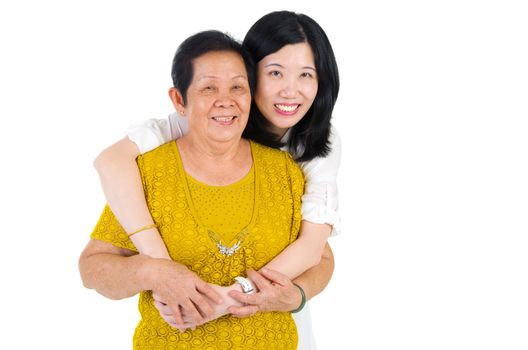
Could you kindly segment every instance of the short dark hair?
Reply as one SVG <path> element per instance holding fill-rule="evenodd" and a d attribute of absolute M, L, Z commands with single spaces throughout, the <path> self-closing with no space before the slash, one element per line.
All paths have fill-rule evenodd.
<path fill-rule="evenodd" d="M 200 32 L 191 36 L 182 42 L 178 48 L 173 59 L 171 75 L 174 87 L 179 90 L 182 95 L 184 104 L 187 102 L 187 92 L 192 80 L 194 72 L 193 65 L 193 60 L 201 56 L 210 52 L 226 51 L 237 53 L 241 56 L 244 62 L 248 78 L 251 93 L 253 94 L 255 83 L 255 64 L 249 52 L 237 41 L 229 35 L 215 30 L 209 30 Z"/>
<path fill-rule="evenodd" d="M 245 37 L 243 44 L 249 51 L 257 63 L 265 57 L 279 50 L 286 45 L 307 42 L 310 46 L 314 55 L 318 81 L 318 92 L 312 105 L 305 116 L 292 128 L 288 144 L 290 151 L 298 161 L 307 161 L 317 157 L 325 157 L 331 148 L 329 140 L 331 125 L 330 121 L 339 90 L 339 77 L 337 64 L 332 47 L 324 31 L 318 23 L 308 16 L 288 11 L 279 11 L 267 14 L 258 20 L 249 30 Z M 247 127 L 244 133 L 244 137 L 250 138 L 272 147 L 280 147 L 281 143 L 275 135 L 269 131 L 269 123 L 258 109 L 254 101 Z"/>

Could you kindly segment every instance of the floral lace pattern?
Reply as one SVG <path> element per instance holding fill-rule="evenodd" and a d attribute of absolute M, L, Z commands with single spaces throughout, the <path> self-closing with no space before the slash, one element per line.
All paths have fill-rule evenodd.
<path fill-rule="evenodd" d="M 208 215 L 192 199 L 176 144 L 172 141 L 138 158 L 148 205 L 172 259 L 184 264 L 206 281 L 224 286 L 234 284 L 234 277 L 245 274 L 246 269 L 259 269 L 281 252 L 285 247 L 296 239 L 300 228 L 301 214 L 300 208 L 304 185 L 302 172 L 287 153 L 271 149 L 251 142 L 254 165 L 254 203 L 251 215 L 247 226 L 248 233 L 238 248 L 231 256 L 221 254 L 208 233 L 208 228 L 201 219 Z M 139 307 L 141 318 L 134 336 L 134 349 L 295 349 L 297 341 L 296 327 L 290 314 L 277 312 L 260 313 L 248 318 L 225 316 L 183 333 L 179 333 L 163 321 L 154 306 L 151 291 L 145 291 L 140 294 Z M 107 205 L 91 237 L 105 241 L 121 247 L 137 251 Z M 231 242 L 224 242 L 229 247 Z"/>

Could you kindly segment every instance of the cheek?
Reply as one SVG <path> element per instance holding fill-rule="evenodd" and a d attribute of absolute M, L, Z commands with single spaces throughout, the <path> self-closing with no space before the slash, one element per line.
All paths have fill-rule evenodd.
<path fill-rule="evenodd" d="M 316 81 L 315 83 L 309 84 L 306 85 L 303 89 L 303 93 L 306 99 L 310 100 L 312 103 L 315 98 L 317 94 L 318 90 L 318 85 Z"/>
<path fill-rule="evenodd" d="M 251 96 L 249 93 L 243 96 L 242 96 L 238 99 L 238 103 L 240 107 L 241 111 L 248 114 L 251 106 Z"/>
<path fill-rule="evenodd" d="M 257 107 L 261 110 L 265 109 L 268 106 L 272 105 L 273 98 L 273 89 L 272 84 L 263 85 L 265 84 L 257 86 L 257 87 L 255 95 L 255 101 L 257 105 Z"/>

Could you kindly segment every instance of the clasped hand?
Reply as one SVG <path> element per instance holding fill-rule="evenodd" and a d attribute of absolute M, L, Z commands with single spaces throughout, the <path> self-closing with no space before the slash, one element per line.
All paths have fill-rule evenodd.
<path fill-rule="evenodd" d="M 237 317 L 248 317 L 254 315 L 258 312 L 277 311 L 287 312 L 296 308 L 300 302 L 301 297 L 299 292 L 288 277 L 278 272 L 267 269 L 263 269 L 258 272 L 253 270 L 248 270 L 248 276 L 254 283 L 259 292 L 251 294 L 244 294 L 238 284 L 226 287 L 206 283 L 193 285 L 181 286 L 168 295 L 162 295 L 154 291 L 154 303 L 161 316 L 168 324 L 182 332 L 220 317 L 229 313 Z M 193 296 L 185 296 L 181 294 L 186 290 Z M 176 302 L 176 300 L 183 300 L 183 302 Z M 195 275 L 197 280 L 201 280 Z"/>

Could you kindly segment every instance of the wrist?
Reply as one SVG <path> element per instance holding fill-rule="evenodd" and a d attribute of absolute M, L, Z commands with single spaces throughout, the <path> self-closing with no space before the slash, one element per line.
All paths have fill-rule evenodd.
<path fill-rule="evenodd" d="M 302 287 L 299 285 L 295 283 L 292 284 L 298 289 L 298 297 L 297 299 L 299 300 L 297 305 L 295 309 L 291 310 L 291 313 L 296 313 L 302 310 L 304 307 L 307 301 L 305 293 Z"/>
<path fill-rule="evenodd" d="M 239 283 L 235 282 L 235 283 L 227 287 L 225 287 L 227 291 L 228 292 L 233 291 L 237 291 L 243 293 L 243 291 L 242 287 Z"/>
<path fill-rule="evenodd" d="M 159 274 L 160 268 L 157 259 L 152 258 L 146 255 L 138 254 L 133 258 L 137 259 L 138 265 L 136 270 L 140 286 L 142 290 L 154 290 L 159 282 L 160 272 Z"/>
<path fill-rule="evenodd" d="M 258 291 L 254 283 L 248 278 L 242 277 L 243 276 L 239 276 L 235 278 L 236 284 L 240 285 L 244 294 L 252 294 Z"/>

